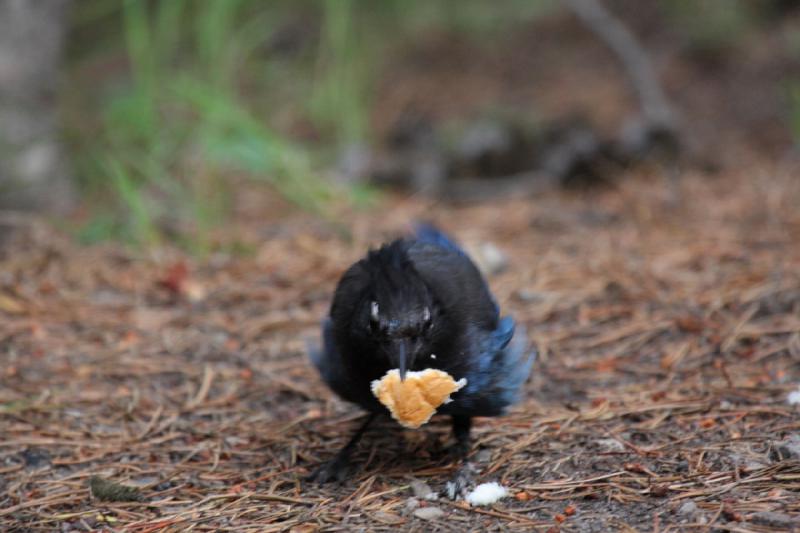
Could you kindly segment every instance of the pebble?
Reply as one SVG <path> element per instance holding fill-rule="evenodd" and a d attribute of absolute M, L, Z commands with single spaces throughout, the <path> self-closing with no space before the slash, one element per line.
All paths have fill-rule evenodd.
<path fill-rule="evenodd" d="M 601 448 L 607 451 L 614 452 L 625 452 L 625 446 L 617 440 L 612 438 L 608 438 L 606 439 L 599 439 L 595 441 Z"/>
<path fill-rule="evenodd" d="M 498 274 L 507 269 L 509 262 L 507 255 L 493 243 L 489 242 L 481 242 L 479 243 L 468 243 L 464 245 L 466 253 L 471 257 L 482 274 L 488 277 Z"/>
<path fill-rule="evenodd" d="M 477 452 L 474 458 L 475 461 L 479 463 L 486 463 L 491 461 L 493 455 L 491 450 L 488 449 L 484 449 Z"/>
<path fill-rule="evenodd" d="M 419 507 L 420 503 L 418 499 L 412 497 L 407 500 L 405 505 L 407 513 L 413 511 Z"/>
<path fill-rule="evenodd" d="M 790 405 L 800 405 L 800 386 L 798 386 L 797 389 L 789 393 L 787 397 L 787 403 Z"/>
<path fill-rule="evenodd" d="M 509 262 L 506 254 L 495 245 L 489 242 L 484 242 L 479 248 L 477 260 L 484 273 L 490 276 L 504 271 L 508 266 Z"/>
<path fill-rule="evenodd" d="M 698 511 L 698 507 L 696 503 L 692 501 L 687 501 L 682 504 L 679 508 L 677 512 L 679 515 L 684 516 L 690 517 L 694 515 Z"/>
<path fill-rule="evenodd" d="M 753 513 L 750 518 L 753 523 L 775 528 L 779 528 L 787 530 L 795 530 L 792 528 L 800 528 L 800 519 L 797 519 L 787 514 L 776 512 L 765 511 Z"/>
<path fill-rule="evenodd" d="M 378 511 L 371 515 L 374 519 L 385 524 L 396 525 L 404 523 L 405 519 L 393 513 L 386 512 L 382 511 Z"/>
<path fill-rule="evenodd" d="M 413 513 L 415 517 L 425 520 L 434 520 L 440 518 L 444 516 L 444 511 L 437 507 L 423 507 L 415 510 Z"/>
<path fill-rule="evenodd" d="M 411 482 L 410 487 L 415 498 L 420 499 L 431 499 L 435 495 L 429 485 L 423 481 L 415 479 Z"/>

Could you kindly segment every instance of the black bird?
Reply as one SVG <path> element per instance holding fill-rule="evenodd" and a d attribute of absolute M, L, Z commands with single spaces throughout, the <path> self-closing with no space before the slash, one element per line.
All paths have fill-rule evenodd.
<path fill-rule="evenodd" d="M 312 353 L 312 359 L 325 382 L 342 398 L 357 404 L 369 412 L 367 419 L 347 444 L 334 458 L 320 466 L 308 479 L 323 483 L 333 479 L 344 480 L 351 452 L 376 415 L 389 412 L 371 393 L 371 382 L 384 376 L 388 370 L 397 368 L 403 380 L 407 371 L 434 368 L 447 372 L 456 380 L 467 378 L 466 386 L 452 395 L 452 401 L 441 406 L 437 412 L 451 415 L 456 444 L 453 450 L 458 458 L 464 459 L 468 452 L 472 416 L 500 416 L 517 398 L 522 385 L 528 377 L 535 353 L 526 351 L 525 335 L 520 335 L 511 343 L 515 327 L 512 317 L 499 317 L 499 309 L 478 269 L 466 254 L 445 235 L 431 225 L 419 225 L 413 237 L 396 240 L 370 252 L 345 272 L 336 288 L 329 316 L 323 323 L 323 350 Z"/>

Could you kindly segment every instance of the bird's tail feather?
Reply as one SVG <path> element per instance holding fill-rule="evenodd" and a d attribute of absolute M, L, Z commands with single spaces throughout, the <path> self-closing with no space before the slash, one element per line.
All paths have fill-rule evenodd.
<path fill-rule="evenodd" d="M 434 244 L 443 248 L 464 254 L 464 251 L 447 235 L 432 224 L 427 222 L 417 222 L 414 227 L 414 233 L 417 240 L 423 242 Z"/>
<path fill-rule="evenodd" d="M 528 340 L 524 327 L 518 326 L 514 336 L 509 343 L 503 350 L 503 356 L 494 381 L 498 393 L 508 406 L 517 402 L 523 384 L 528 378 L 537 355 L 536 350 L 528 347 Z"/>

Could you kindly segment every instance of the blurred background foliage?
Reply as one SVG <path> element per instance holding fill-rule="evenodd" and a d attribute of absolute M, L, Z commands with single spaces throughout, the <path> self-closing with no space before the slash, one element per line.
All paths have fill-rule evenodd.
<path fill-rule="evenodd" d="M 231 209 L 233 184 L 262 182 L 299 207 L 332 217 L 332 206 L 368 204 L 376 195 L 364 183 L 350 184 L 332 179 L 330 171 L 345 148 L 374 139 L 371 116 L 374 88 L 393 52 L 412 45 L 425 32 L 436 31 L 492 47 L 496 36 L 564 7 L 556 1 L 412 0 L 275 0 L 267 2 L 256 0 L 82 0 L 74 4 L 68 48 L 68 73 L 60 103 L 67 137 L 86 207 L 79 231 L 84 240 L 120 239 L 149 244 L 168 238 L 202 249 L 209 230 L 224 222 Z M 741 44 L 750 30 L 769 15 L 769 2 L 741 0 L 673 0 L 662 3 L 670 21 L 681 29 L 687 47 L 712 55 Z M 795 81 L 787 80 L 794 132 L 800 136 L 800 91 Z"/>
<path fill-rule="evenodd" d="M 446 26 L 452 30 L 476 35 L 525 20 L 550 7 L 551 2 L 509 1 L 498 8 L 480 0 L 431 2 L 395 0 L 379 2 L 363 0 L 300 1 L 221 0 L 198 2 L 184 0 L 154 1 L 83 0 L 75 5 L 69 51 L 70 71 L 63 106 L 68 138 L 91 213 L 80 233 L 86 241 L 114 238 L 153 242 L 168 234 L 194 243 L 213 225 L 222 223 L 230 206 L 230 177 L 267 182 L 279 193 L 302 208 L 324 213 L 332 201 L 363 202 L 373 196 L 358 185 L 340 189 L 323 176 L 341 147 L 368 139 L 371 86 L 389 47 L 398 46 L 429 26 Z"/>

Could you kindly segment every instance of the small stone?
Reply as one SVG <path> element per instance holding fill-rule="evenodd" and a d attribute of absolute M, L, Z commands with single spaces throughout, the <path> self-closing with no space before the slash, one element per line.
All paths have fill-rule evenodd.
<path fill-rule="evenodd" d="M 790 405 L 800 405 L 800 383 L 796 388 L 796 389 L 790 392 L 787 396 L 787 403 Z"/>
<path fill-rule="evenodd" d="M 625 446 L 617 440 L 612 438 L 608 438 L 606 439 L 599 439 L 595 441 L 603 450 L 610 452 L 625 452 Z"/>
<path fill-rule="evenodd" d="M 128 482 L 131 486 L 142 489 L 140 488 L 151 486 L 155 486 L 159 484 L 160 478 L 156 476 L 145 476 L 138 478 L 132 479 Z"/>
<path fill-rule="evenodd" d="M 698 507 L 696 503 L 690 500 L 683 503 L 678 509 L 677 514 L 683 516 L 690 517 L 697 513 Z"/>
<path fill-rule="evenodd" d="M 515 298 L 516 298 L 522 302 L 531 303 L 542 302 L 546 300 L 546 296 L 541 292 L 523 288 L 518 290 L 514 294 Z"/>
<path fill-rule="evenodd" d="M 413 497 L 407 500 L 405 506 L 407 512 L 409 512 L 413 511 L 419 507 L 420 503 L 418 499 Z"/>
<path fill-rule="evenodd" d="M 445 513 L 440 508 L 436 507 L 423 507 L 415 510 L 413 513 L 415 517 L 425 520 L 434 520 L 443 517 Z"/>
<path fill-rule="evenodd" d="M 414 479 L 411 483 L 410 487 L 415 498 L 420 499 L 429 499 L 434 494 L 431 488 L 425 482 L 420 480 Z"/>
<path fill-rule="evenodd" d="M 750 519 L 753 523 L 776 528 L 780 528 L 788 531 L 800 526 L 800 519 L 797 519 L 787 514 L 776 512 L 765 511 L 753 513 L 750 517 Z"/>
<path fill-rule="evenodd" d="M 486 463 L 491 461 L 493 455 L 491 450 L 487 449 L 484 449 L 477 452 L 474 457 L 474 460 L 479 463 Z"/>
<path fill-rule="evenodd" d="M 405 519 L 400 516 L 396 514 L 382 511 L 378 511 L 371 515 L 376 520 L 383 523 L 391 525 L 396 525 L 404 523 Z"/>
<path fill-rule="evenodd" d="M 500 273 L 507 268 L 509 262 L 506 254 L 491 242 L 485 242 L 479 246 L 475 257 L 479 267 L 485 275 L 490 276 Z"/>

